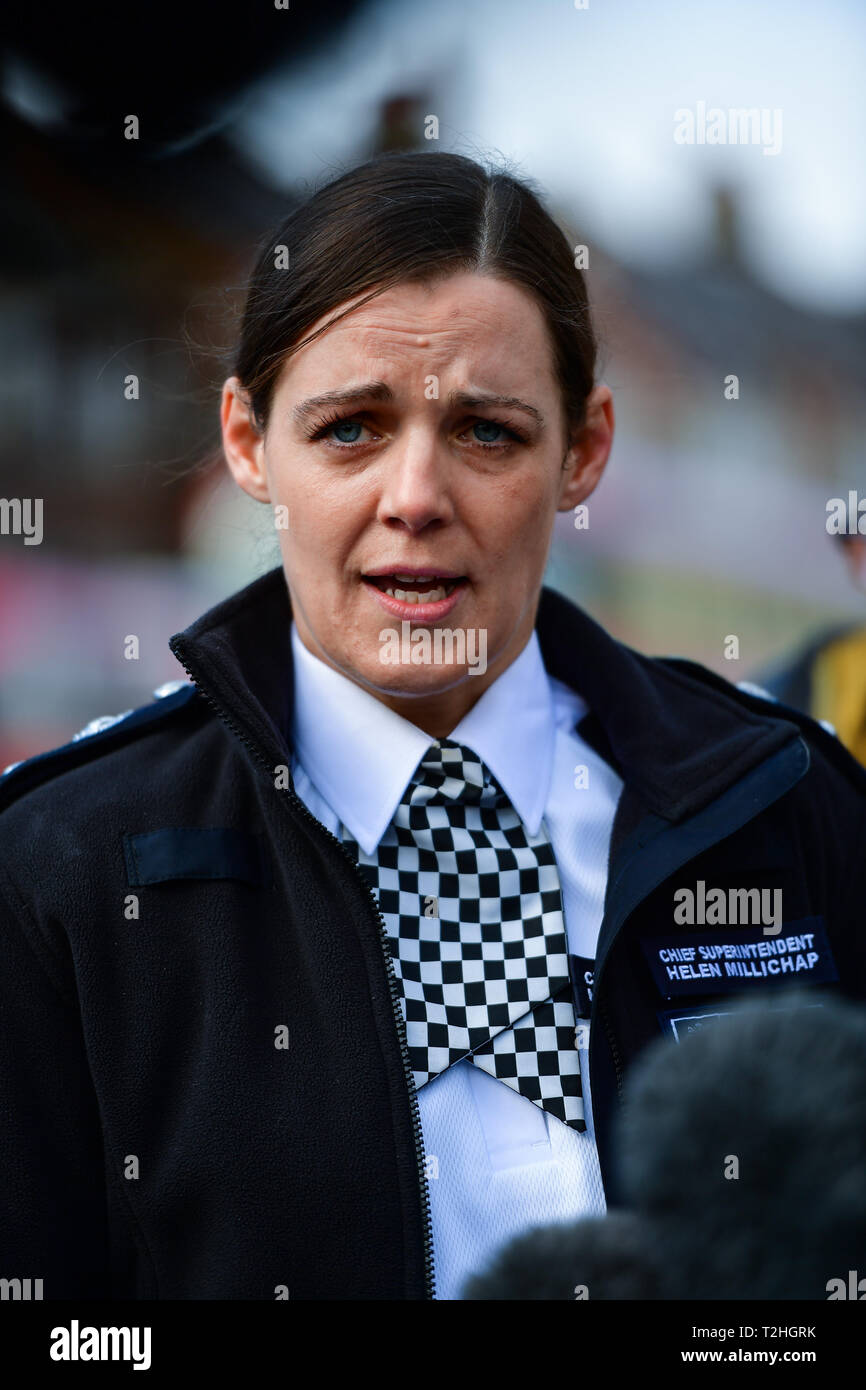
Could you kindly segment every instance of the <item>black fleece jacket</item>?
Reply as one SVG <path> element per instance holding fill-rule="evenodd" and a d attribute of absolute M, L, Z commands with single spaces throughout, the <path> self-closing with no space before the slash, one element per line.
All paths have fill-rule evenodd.
<path fill-rule="evenodd" d="M 170 641 L 192 682 L 87 737 L 13 767 L 0 782 L 0 1276 L 43 1279 L 44 1298 L 419 1299 L 433 1296 L 435 1276 L 420 1124 L 384 926 L 373 897 L 350 856 L 307 810 L 287 779 L 293 686 L 289 597 L 278 568 L 220 604 Z M 608 1204 L 618 1203 L 612 1124 L 634 1056 L 669 1026 L 668 1015 L 728 1007 L 731 990 L 790 983 L 789 976 L 711 978 L 687 971 L 668 989 L 658 950 L 720 942 L 717 927 L 674 924 L 675 890 L 781 889 L 785 936 L 807 932 L 817 952 L 796 982 L 865 999 L 866 774 L 833 737 L 802 714 L 741 691 L 691 662 L 648 659 L 617 642 L 571 602 L 544 588 L 536 624 L 546 669 L 581 693 L 591 709 L 579 729 L 625 780 L 612 834 L 607 895 L 597 954 L 590 1040 L 590 1073 L 596 1134 Z M 751 942 L 756 976 L 775 937 L 740 925 L 726 939 Z"/>

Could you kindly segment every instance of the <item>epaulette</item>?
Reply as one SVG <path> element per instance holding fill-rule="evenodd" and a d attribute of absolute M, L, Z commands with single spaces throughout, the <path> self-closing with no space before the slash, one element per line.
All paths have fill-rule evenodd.
<path fill-rule="evenodd" d="M 866 770 L 840 741 L 834 727 L 829 721 L 816 719 L 803 710 L 787 704 L 758 684 L 746 681 L 733 683 L 701 664 L 681 657 L 663 657 L 664 663 L 679 669 L 722 691 L 755 712 L 785 720 L 798 726 L 832 763 L 849 777 L 861 791 L 866 791 Z"/>
<path fill-rule="evenodd" d="M 147 704 L 112 715 L 103 715 L 92 720 L 66 743 L 55 748 L 9 765 L 0 772 L 0 811 L 25 792 L 114 746 L 119 746 L 139 730 L 165 718 L 188 704 L 197 694 L 197 687 L 189 680 L 171 680 L 153 690 L 154 699 Z"/>

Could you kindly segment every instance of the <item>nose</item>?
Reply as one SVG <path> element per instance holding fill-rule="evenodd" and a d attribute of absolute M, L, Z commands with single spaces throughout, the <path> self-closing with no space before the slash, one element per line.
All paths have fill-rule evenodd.
<path fill-rule="evenodd" d="M 402 443 L 391 450 L 383 463 L 381 490 L 377 512 L 378 520 L 389 527 L 402 526 L 414 534 L 435 523 L 446 523 L 454 518 L 454 508 L 451 493 L 450 461 L 432 426 L 413 429 Z"/>

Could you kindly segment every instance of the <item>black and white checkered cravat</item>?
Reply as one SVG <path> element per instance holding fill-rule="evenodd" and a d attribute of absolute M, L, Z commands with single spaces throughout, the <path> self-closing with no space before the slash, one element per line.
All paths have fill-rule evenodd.
<path fill-rule="evenodd" d="M 580 1132 L 585 1128 L 574 1006 L 568 972 L 566 935 L 559 877 L 552 848 L 543 825 L 532 837 L 487 766 L 471 750 L 446 738 L 430 745 L 409 783 L 394 816 L 373 855 L 367 855 L 343 826 L 341 835 L 377 897 L 390 939 L 395 973 L 402 987 L 408 1047 L 417 1088 L 465 1057 Z"/>

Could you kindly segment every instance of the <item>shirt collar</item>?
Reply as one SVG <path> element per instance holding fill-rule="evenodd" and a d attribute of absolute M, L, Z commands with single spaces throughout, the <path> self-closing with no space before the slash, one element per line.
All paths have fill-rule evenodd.
<path fill-rule="evenodd" d="M 304 645 L 292 621 L 291 634 L 295 684 L 292 743 L 302 767 L 325 800 L 367 854 L 372 854 L 393 817 L 413 773 L 434 738 L 390 709 L 364 688 L 318 658 Z M 538 831 L 550 788 L 555 738 L 553 699 L 535 630 L 519 655 L 490 686 L 448 737 L 469 748 L 488 765 L 531 835 Z"/>

